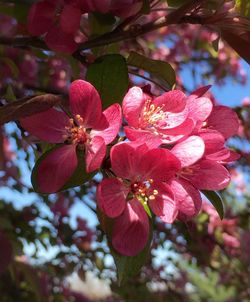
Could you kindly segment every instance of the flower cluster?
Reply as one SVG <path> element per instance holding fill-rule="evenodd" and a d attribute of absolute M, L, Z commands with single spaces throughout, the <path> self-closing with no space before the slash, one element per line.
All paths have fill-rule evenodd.
<path fill-rule="evenodd" d="M 69 92 L 69 103 L 71 111 L 71 117 L 67 116 L 64 112 L 53 109 L 22 119 L 21 124 L 23 128 L 40 139 L 59 146 L 42 159 L 37 169 L 37 181 L 40 192 L 51 193 L 61 190 L 73 174 L 79 164 L 77 154 L 77 149 L 84 152 L 87 173 L 95 171 L 102 167 L 108 177 L 103 179 L 97 189 L 97 204 L 101 211 L 107 216 L 113 219 L 112 238 L 112 246 L 121 254 L 131 256 L 138 254 L 146 245 L 149 237 L 150 229 L 150 216 L 157 215 L 164 223 L 172 223 L 177 219 L 185 221 L 195 216 L 200 211 L 202 203 L 200 190 L 222 190 L 229 184 L 230 175 L 224 164 L 232 162 L 238 158 L 238 154 L 229 149 L 225 145 L 226 140 L 237 133 L 238 127 L 238 119 L 233 110 L 227 107 L 215 105 L 206 94 L 210 86 L 202 87 L 187 96 L 180 90 L 169 91 L 158 97 L 153 97 L 138 87 L 131 88 L 125 96 L 122 105 L 122 111 L 119 104 L 114 104 L 102 112 L 100 98 L 95 88 L 89 83 L 78 79 L 71 84 Z M 121 126 L 122 112 L 127 124 L 123 130 L 125 137 L 111 147 L 110 156 L 106 157 L 106 146 L 113 142 L 117 135 Z"/>

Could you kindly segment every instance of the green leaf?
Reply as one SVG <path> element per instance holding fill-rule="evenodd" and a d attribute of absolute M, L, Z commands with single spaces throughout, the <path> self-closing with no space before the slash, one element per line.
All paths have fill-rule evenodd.
<path fill-rule="evenodd" d="M 243 16 L 250 17 L 250 1 L 248 0 L 236 0 L 236 10 Z"/>
<path fill-rule="evenodd" d="M 103 14 L 96 12 L 94 13 L 90 13 L 89 15 L 89 19 L 91 35 L 92 37 L 106 33 L 112 30 L 113 27 L 116 22 L 116 18 L 113 15 L 109 14 Z"/>
<path fill-rule="evenodd" d="M 128 65 L 133 66 L 146 71 L 160 80 L 161 80 L 166 84 L 168 88 L 172 88 L 175 84 L 176 80 L 175 72 L 171 65 L 168 63 L 163 61 L 150 59 L 142 55 L 132 51 L 129 56 L 127 60 Z"/>
<path fill-rule="evenodd" d="M 203 190 L 202 192 L 212 204 L 218 213 L 221 219 L 221 221 L 224 217 L 224 205 L 221 197 L 220 194 L 214 191 L 207 191 Z"/>
<path fill-rule="evenodd" d="M 171 7 L 179 7 L 185 4 L 191 0 L 167 0 L 168 5 Z"/>
<path fill-rule="evenodd" d="M 97 208 L 97 214 L 101 225 L 103 230 L 107 234 L 108 243 L 111 253 L 114 259 L 117 270 L 118 282 L 120 286 L 125 284 L 131 278 L 138 274 L 143 265 L 145 264 L 149 256 L 151 243 L 152 239 L 152 223 L 151 226 L 148 242 L 143 250 L 137 255 L 132 257 L 128 256 L 124 256 L 115 251 L 112 245 L 112 234 L 113 220 L 108 217 L 104 214 Z M 148 222 L 151 223 L 151 220 Z"/>
<path fill-rule="evenodd" d="M 68 181 L 59 191 L 65 190 L 74 187 L 82 185 L 84 183 L 93 177 L 94 173 L 91 173 L 87 174 L 86 171 L 85 166 L 84 155 L 82 150 L 77 150 L 78 164 L 77 168 L 71 177 Z M 59 148 L 62 147 L 62 143 L 51 148 L 42 155 L 37 161 L 32 171 L 31 180 L 34 191 L 41 193 L 37 182 L 37 176 L 38 168 L 41 163 L 50 153 Z M 53 173 L 53 171 L 50 172 Z"/>
<path fill-rule="evenodd" d="M 149 14 L 150 12 L 150 1 L 148 0 L 143 0 L 143 4 L 141 10 L 142 13 L 145 14 Z"/>
<path fill-rule="evenodd" d="M 93 63 L 89 66 L 87 72 L 86 76 L 86 80 L 92 83 L 98 91 L 101 97 L 103 104 L 105 108 L 114 103 L 121 103 L 126 92 L 128 88 L 128 71 L 126 61 L 122 55 L 116 54 L 107 55 L 100 57 Z"/>
<path fill-rule="evenodd" d="M 0 3 L 0 9 L 1 13 L 8 15 L 16 19 L 17 21 L 22 22 L 26 22 L 27 20 L 28 12 L 30 8 L 30 5 L 26 3 L 16 3 L 13 5 L 14 4 L 4 3 Z"/>

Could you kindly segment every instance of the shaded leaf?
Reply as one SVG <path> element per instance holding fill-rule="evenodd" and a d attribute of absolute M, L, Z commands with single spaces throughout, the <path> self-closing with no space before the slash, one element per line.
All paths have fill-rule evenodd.
<path fill-rule="evenodd" d="M 33 97 L 27 97 L 10 103 L 2 107 L 0 107 L 0 125 L 1 125 L 10 121 L 14 121 L 46 110 L 61 102 L 61 98 L 58 96 L 50 94 L 46 94 L 42 95 Z"/>
<path fill-rule="evenodd" d="M 171 65 L 168 63 L 163 61 L 150 59 L 142 55 L 132 51 L 129 56 L 127 60 L 128 65 L 142 69 L 154 76 L 160 80 L 161 80 L 166 84 L 168 88 L 172 88 L 175 84 L 176 81 L 175 72 Z"/>
<path fill-rule="evenodd" d="M 87 72 L 86 76 L 86 80 L 92 83 L 98 91 L 101 97 L 103 104 L 105 108 L 114 103 L 121 103 L 122 100 L 128 88 L 128 72 L 127 68 L 126 61 L 123 56 L 116 54 L 111 54 L 100 57 L 93 63 L 89 66 Z"/>
<path fill-rule="evenodd" d="M 95 36 L 103 34 L 112 30 L 113 26 L 116 22 L 116 18 L 112 15 L 110 14 L 103 14 L 96 12 L 95 13 L 91 13 L 89 14 L 89 18 L 91 34 L 93 36 Z"/>
<path fill-rule="evenodd" d="M 236 0 L 236 10 L 243 16 L 250 17 L 250 1 L 248 0 Z"/>
<path fill-rule="evenodd" d="M 212 191 L 207 191 L 203 190 L 202 192 L 212 204 L 218 213 L 221 219 L 221 221 L 224 217 L 224 205 L 221 197 L 218 192 Z"/>

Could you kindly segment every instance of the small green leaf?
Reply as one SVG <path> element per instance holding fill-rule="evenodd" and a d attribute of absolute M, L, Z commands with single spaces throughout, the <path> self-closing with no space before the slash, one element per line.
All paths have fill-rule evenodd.
<path fill-rule="evenodd" d="M 149 238 L 147 243 L 144 249 L 137 255 L 132 257 L 128 256 L 124 256 L 115 251 L 112 245 L 112 236 L 113 220 L 107 216 L 98 209 L 97 208 L 97 213 L 101 226 L 103 230 L 107 236 L 109 248 L 114 259 L 117 270 L 118 282 L 120 286 L 124 284 L 131 278 L 138 274 L 143 265 L 146 263 L 148 256 L 149 256 L 153 232 L 152 231 L 152 227 L 151 220 L 149 221 L 151 229 L 150 228 Z"/>
<path fill-rule="evenodd" d="M 218 213 L 221 219 L 221 221 L 224 217 L 224 205 L 221 197 L 218 192 L 212 191 L 207 191 L 203 190 L 202 192 L 212 204 Z"/>
<path fill-rule="evenodd" d="M 236 10 L 243 16 L 249 17 L 250 19 L 250 1 L 248 0 L 236 0 Z"/>
<path fill-rule="evenodd" d="M 89 66 L 87 72 L 86 76 L 86 80 L 92 83 L 98 91 L 101 97 L 103 104 L 105 108 L 114 103 L 121 103 L 122 100 L 128 88 L 128 71 L 126 61 L 122 55 L 116 54 L 107 55 L 100 57 L 93 63 Z"/>
<path fill-rule="evenodd" d="M 91 35 L 92 37 L 95 36 L 103 34 L 110 31 L 113 27 L 116 22 L 116 18 L 112 15 L 110 14 L 103 14 L 96 12 L 94 13 L 90 13 L 89 15 L 89 19 Z"/>
<path fill-rule="evenodd" d="M 171 65 L 168 63 L 163 61 L 150 59 L 142 55 L 132 51 L 129 56 L 127 60 L 128 65 L 142 69 L 148 72 L 152 75 L 161 80 L 166 84 L 168 88 L 172 88 L 175 84 L 176 80 L 175 72 Z"/>
<path fill-rule="evenodd" d="M 77 168 L 71 177 L 68 181 L 59 191 L 65 190 L 74 187 L 82 185 L 84 183 L 93 177 L 94 173 L 88 174 L 86 172 L 85 166 L 84 155 L 82 150 L 77 150 L 78 164 Z M 59 148 L 63 146 L 60 144 L 49 149 L 49 150 L 42 154 L 42 155 L 37 161 L 32 171 L 31 180 L 34 191 L 41 193 L 39 189 L 39 187 L 37 183 L 37 178 L 38 168 L 41 163 L 50 153 Z M 50 172 L 53 173 L 53 171 Z"/>
<path fill-rule="evenodd" d="M 171 7 L 179 7 L 185 4 L 191 0 L 167 0 L 168 5 Z"/>

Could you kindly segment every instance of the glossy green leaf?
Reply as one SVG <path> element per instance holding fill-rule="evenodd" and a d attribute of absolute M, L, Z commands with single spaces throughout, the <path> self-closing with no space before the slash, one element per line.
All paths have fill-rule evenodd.
<path fill-rule="evenodd" d="M 128 65 L 142 69 L 149 73 L 153 76 L 164 82 L 165 84 L 168 88 L 172 88 L 175 84 L 176 80 L 175 72 L 171 65 L 168 63 L 163 61 L 150 59 L 142 55 L 135 52 L 131 52 L 127 60 Z"/>
<path fill-rule="evenodd" d="M 123 56 L 116 54 L 107 55 L 100 57 L 93 63 L 89 66 L 87 72 L 86 76 L 86 80 L 92 83 L 98 91 L 101 97 L 103 104 L 105 108 L 114 103 L 121 103 L 126 92 L 128 88 L 128 71 L 126 61 Z"/>
<path fill-rule="evenodd" d="M 108 217 L 104 214 L 98 209 L 97 213 L 101 225 L 103 230 L 107 236 L 109 248 L 114 259 L 117 271 L 118 282 L 120 286 L 124 284 L 131 278 L 138 274 L 143 265 L 145 264 L 149 256 L 152 238 L 152 224 L 147 244 L 143 250 L 137 255 L 132 257 L 122 255 L 115 251 L 111 244 L 112 238 L 112 234 L 113 220 Z M 152 221 L 150 219 L 149 223 Z"/>
<path fill-rule="evenodd" d="M 202 192 L 212 204 L 218 213 L 221 219 L 225 218 L 224 217 L 224 205 L 221 197 L 220 194 L 214 191 L 207 191 L 203 190 Z"/>
<path fill-rule="evenodd" d="M 84 155 L 82 150 L 77 150 L 78 164 L 77 168 L 71 177 L 68 181 L 59 191 L 65 190 L 74 187 L 82 185 L 84 183 L 93 177 L 94 173 L 91 173 L 87 174 L 85 168 L 85 164 Z M 37 183 L 37 176 L 38 168 L 41 162 L 53 151 L 61 147 L 63 145 L 59 144 L 51 148 L 47 151 L 37 160 L 35 165 L 32 171 L 31 179 L 32 185 L 35 191 L 39 193 L 40 192 L 39 187 Z"/>
<path fill-rule="evenodd" d="M 250 1 L 248 0 L 236 0 L 236 8 L 239 13 L 243 16 L 249 17 L 250 19 Z"/>

